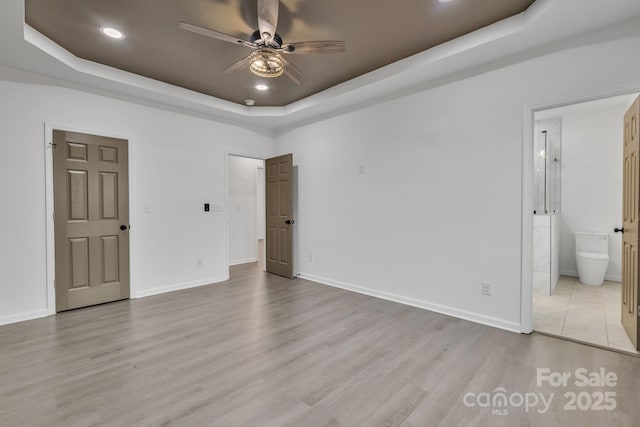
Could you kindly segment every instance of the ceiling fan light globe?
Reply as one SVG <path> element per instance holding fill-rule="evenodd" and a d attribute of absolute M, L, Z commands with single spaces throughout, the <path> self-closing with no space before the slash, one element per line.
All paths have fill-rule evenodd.
<path fill-rule="evenodd" d="M 250 63 L 250 71 L 257 76 L 268 78 L 280 77 L 284 72 L 284 62 L 279 53 L 269 49 L 258 49 L 251 54 L 249 59 Z"/>

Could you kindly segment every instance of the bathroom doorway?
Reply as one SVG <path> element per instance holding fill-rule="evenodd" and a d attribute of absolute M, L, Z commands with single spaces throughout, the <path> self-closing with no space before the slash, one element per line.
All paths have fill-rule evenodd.
<path fill-rule="evenodd" d="M 623 162 L 624 120 L 625 114 L 638 98 L 638 93 L 576 104 L 535 112 L 534 116 L 533 155 L 533 327 L 534 331 L 621 351 L 636 353 L 638 342 L 623 326 L 623 234 Z"/>

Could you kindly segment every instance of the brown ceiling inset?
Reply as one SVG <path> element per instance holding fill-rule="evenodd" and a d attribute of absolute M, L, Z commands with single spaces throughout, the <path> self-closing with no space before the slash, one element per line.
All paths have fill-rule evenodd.
<path fill-rule="evenodd" d="M 257 26 L 256 0 L 25 0 L 26 23 L 79 57 L 240 104 L 247 98 L 256 98 L 256 105 L 285 105 L 376 69 L 522 12 L 532 4 L 534 0 L 456 0 L 443 3 L 436 0 L 281 0 L 278 31 L 285 43 L 313 40 L 346 40 L 347 52 L 342 54 L 288 55 L 287 59 L 304 73 L 307 80 L 299 86 L 285 77 L 268 80 L 269 92 L 256 92 L 254 85 L 265 81 L 246 70 L 230 75 L 221 74 L 226 67 L 249 53 L 251 49 L 178 29 L 179 22 L 184 21 L 247 39 Z M 110 40 L 98 31 L 105 26 L 121 29 L 127 36 L 123 41 Z"/>

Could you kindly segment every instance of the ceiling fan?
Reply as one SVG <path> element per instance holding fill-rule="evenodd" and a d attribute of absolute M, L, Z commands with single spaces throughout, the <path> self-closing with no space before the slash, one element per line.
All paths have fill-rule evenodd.
<path fill-rule="evenodd" d="M 254 49 L 250 54 L 226 68 L 223 73 L 228 74 L 242 70 L 248 67 L 252 73 L 262 77 L 272 78 L 285 75 L 298 84 L 305 80 L 304 76 L 301 71 L 284 58 L 282 54 L 316 54 L 341 53 L 345 52 L 345 41 L 309 41 L 285 44 L 280 36 L 276 31 L 279 11 L 279 0 L 257 0 L 258 20 L 258 30 L 254 31 L 249 41 L 244 40 L 213 30 L 184 22 L 179 23 L 179 28 L 209 37 Z"/>

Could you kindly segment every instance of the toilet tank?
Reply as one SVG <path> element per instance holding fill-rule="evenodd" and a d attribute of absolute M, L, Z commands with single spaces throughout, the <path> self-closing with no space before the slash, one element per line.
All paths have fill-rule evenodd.
<path fill-rule="evenodd" d="M 581 252 L 601 253 L 608 254 L 608 234 L 604 233 L 584 232 L 575 232 L 576 253 Z"/>

